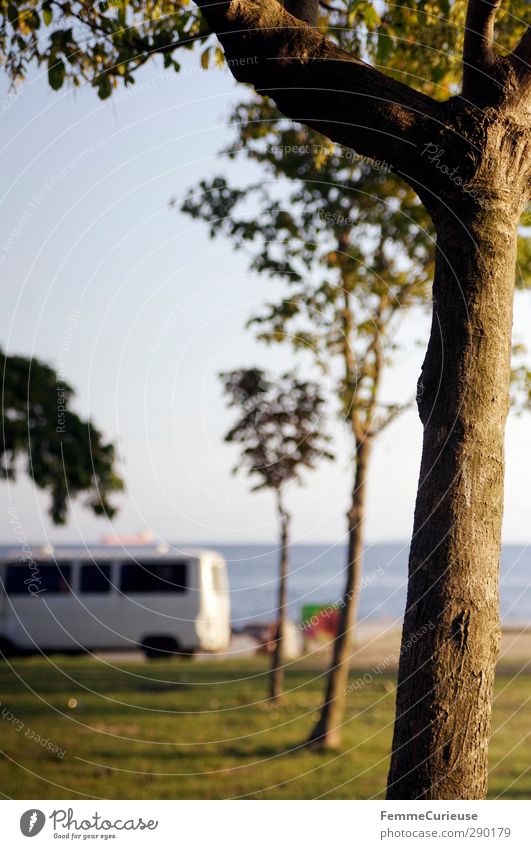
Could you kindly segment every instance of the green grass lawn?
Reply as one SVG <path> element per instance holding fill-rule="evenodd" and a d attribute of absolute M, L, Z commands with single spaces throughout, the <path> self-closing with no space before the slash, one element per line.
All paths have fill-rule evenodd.
<path fill-rule="evenodd" d="M 92 659 L 57 657 L 21 659 L 0 665 L 0 749 L 0 791 L 11 798 L 237 798 L 383 798 L 394 711 L 394 675 L 381 675 L 349 697 L 343 748 L 337 753 L 314 753 L 300 747 L 310 730 L 323 688 L 322 668 L 303 660 L 289 667 L 283 704 L 273 708 L 265 701 L 267 660 L 259 658 L 225 661 L 129 663 L 113 664 Z M 490 796 L 531 798 L 531 675 L 498 675 L 492 736 Z M 64 751 L 63 759 L 31 739 L 36 733 Z"/>

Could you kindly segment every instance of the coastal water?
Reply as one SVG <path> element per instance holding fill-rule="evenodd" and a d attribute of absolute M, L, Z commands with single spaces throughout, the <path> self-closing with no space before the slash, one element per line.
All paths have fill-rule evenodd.
<path fill-rule="evenodd" d="M 250 621 L 271 621 L 274 616 L 277 568 L 275 547 L 264 545 L 217 545 L 216 549 L 224 555 L 228 563 L 231 597 L 232 619 L 236 628 Z M 365 623 L 380 621 L 401 623 L 406 597 L 408 544 L 369 545 L 365 551 L 364 584 L 360 597 L 359 621 Z M 289 616 L 294 621 L 300 620 L 302 605 L 316 603 L 329 603 L 340 599 L 344 583 L 345 550 L 343 545 L 293 545 L 291 551 L 291 561 L 289 581 Z M 503 547 L 501 569 L 501 616 L 505 625 L 531 625 L 531 546 L 508 545 Z"/>
<path fill-rule="evenodd" d="M 275 615 L 277 570 L 277 553 L 273 545 L 231 545 L 202 542 L 184 547 L 203 547 L 214 548 L 223 554 L 228 564 L 232 619 L 234 628 L 240 628 L 251 622 L 271 622 Z M 405 606 L 407 577 L 408 544 L 370 544 L 365 551 L 362 590 L 360 596 L 359 622 L 365 624 L 384 622 L 400 626 Z M 344 585 L 345 548 L 342 544 L 295 545 L 290 549 L 290 570 L 288 587 L 290 620 L 300 622 L 303 605 L 328 604 L 340 600 Z M 531 623 L 531 546 L 505 545 L 502 552 L 500 590 L 502 622 L 506 625 L 524 626 Z M 0 546 L 0 556 L 7 551 L 7 547 Z M 175 552 L 179 551 L 180 545 L 174 544 Z M 81 546 L 68 547 L 83 550 Z"/>

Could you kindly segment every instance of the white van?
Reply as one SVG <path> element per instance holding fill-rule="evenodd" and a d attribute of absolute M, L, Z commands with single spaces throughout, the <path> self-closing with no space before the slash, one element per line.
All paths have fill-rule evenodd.
<path fill-rule="evenodd" d="M 219 651 L 228 648 L 231 633 L 229 594 L 225 561 L 219 553 L 208 550 L 189 550 L 177 553 L 144 547 L 136 549 L 93 548 L 80 550 L 60 548 L 22 560 L 18 549 L 0 560 L 0 648 L 4 654 L 43 651 L 78 652 L 87 650 L 142 649 L 148 657 L 167 657 L 173 655 L 189 655 L 197 651 Z"/>

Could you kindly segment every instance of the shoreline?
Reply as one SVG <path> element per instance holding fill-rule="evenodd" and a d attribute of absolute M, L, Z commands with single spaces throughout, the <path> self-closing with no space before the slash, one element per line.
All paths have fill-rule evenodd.
<path fill-rule="evenodd" d="M 400 653 L 401 626 L 390 623 L 370 623 L 358 627 L 351 662 L 351 670 L 396 672 Z M 512 623 L 502 627 L 501 649 L 497 668 L 499 672 L 531 673 L 531 658 L 531 624 L 519 628 Z M 194 661 L 212 661 L 219 662 L 249 658 L 258 655 L 259 641 L 247 634 L 233 633 L 231 644 L 229 650 L 217 654 L 199 653 L 195 656 Z M 148 662 L 140 651 L 123 652 L 109 651 L 100 651 L 92 653 L 93 658 L 120 663 Z M 287 661 L 288 665 L 302 661 L 318 668 L 326 667 L 330 654 L 328 645 L 312 649 L 299 657 Z"/>

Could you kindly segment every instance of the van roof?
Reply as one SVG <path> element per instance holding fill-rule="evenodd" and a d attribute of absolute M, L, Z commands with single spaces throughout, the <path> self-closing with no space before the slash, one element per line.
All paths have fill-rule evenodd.
<path fill-rule="evenodd" d="M 98 545 L 92 546 L 29 546 L 22 557 L 22 551 L 21 547 L 4 548 L 0 555 L 0 563 L 8 561 L 17 562 L 23 565 L 31 559 L 40 561 L 47 560 L 54 561 L 58 559 L 79 560 L 107 560 L 111 561 L 126 559 L 172 559 L 184 557 L 192 557 L 196 558 L 209 557 L 224 559 L 220 553 L 212 549 L 171 547 L 167 545 L 111 546 Z"/>

